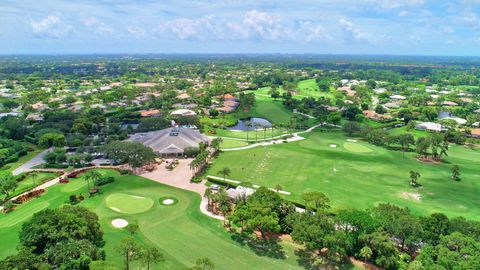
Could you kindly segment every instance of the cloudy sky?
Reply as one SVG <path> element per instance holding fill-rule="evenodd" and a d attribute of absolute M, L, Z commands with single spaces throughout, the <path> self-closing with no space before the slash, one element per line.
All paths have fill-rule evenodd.
<path fill-rule="evenodd" d="M 400 54 L 423 55 L 480 55 L 480 0 L 271 0 L 267 1 L 255 0 L 103 0 L 0 0 L 0 54 L 27 54 L 112 53 L 306 53 L 329 54 Z"/>

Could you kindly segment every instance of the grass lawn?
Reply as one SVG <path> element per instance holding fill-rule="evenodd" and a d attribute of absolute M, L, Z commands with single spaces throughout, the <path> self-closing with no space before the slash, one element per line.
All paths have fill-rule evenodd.
<path fill-rule="evenodd" d="M 249 144 L 245 141 L 230 139 L 228 139 L 224 138 L 221 144 L 221 148 L 223 149 L 228 148 L 234 148 L 246 146 Z"/>
<path fill-rule="evenodd" d="M 454 145 L 450 147 L 449 155 L 442 164 L 428 164 L 417 161 L 414 153 L 406 153 L 404 159 L 401 152 L 392 151 L 363 142 L 349 142 L 343 133 L 315 131 L 304 135 L 307 139 L 301 141 L 265 147 L 259 147 L 246 150 L 225 152 L 216 159 L 209 171 L 212 176 L 223 167 L 229 167 L 232 172 L 230 178 L 270 187 L 280 184 L 284 190 L 293 193 L 285 198 L 300 202 L 300 195 L 307 191 L 322 191 L 330 198 L 333 206 L 337 208 L 351 207 L 367 208 L 383 202 L 388 202 L 407 207 L 417 214 L 428 214 L 434 212 L 442 212 L 452 217 L 461 215 L 469 219 L 480 220 L 480 201 L 477 196 L 480 192 L 480 151 Z M 419 183 L 423 186 L 416 188 L 409 186 L 409 170 L 419 171 L 421 175 Z M 450 179 L 453 164 L 460 165 L 461 181 L 455 182 Z M 338 146 L 334 148 L 330 144 Z"/>
<path fill-rule="evenodd" d="M 306 80 L 300 81 L 297 86 L 298 94 L 294 96 L 297 97 L 301 98 L 306 97 L 316 97 L 314 98 L 325 97 L 331 99 L 335 99 L 331 91 L 334 89 L 330 89 L 330 92 L 321 92 L 315 80 L 316 79 L 308 79 Z"/>
<path fill-rule="evenodd" d="M 38 172 L 36 177 L 34 178 L 29 175 L 23 180 L 19 182 L 17 187 L 13 193 L 12 191 L 12 196 L 15 196 L 31 189 L 35 186 L 37 186 L 58 176 L 54 173 L 44 172 Z"/>
<path fill-rule="evenodd" d="M 157 246 L 165 256 L 165 261 L 153 269 L 184 269 L 191 266 L 195 260 L 201 257 L 209 257 L 219 269 L 306 269 L 298 265 L 299 258 L 293 253 L 297 246 L 290 242 L 280 242 L 275 251 L 255 248 L 230 234 L 224 228 L 220 221 L 205 216 L 199 210 L 200 196 L 194 193 L 170 187 L 136 176 L 121 176 L 116 172 L 109 170 L 100 170 L 101 174 L 116 176 L 115 182 L 104 186 L 101 194 L 87 199 L 79 204 L 96 212 L 99 217 L 106 242 L 105 248 L 107 259 L 113 261 L 120 267 L 122 259 L 116 251 L 115 247 L 121 239 L 129 234 L 126 229 L 116 229 L 110 224 L 113 219 L 122 218 L 130 222 L 138 222 L 140 231 L 134 235 L 139 243 Z M 0 250 L 0 259 L 15 252 L 15 248 L 18 243 L 18 233 L 23 222 L 31 217 L 34 213 L 46 208 L 59 207 L 67 201 L 69 195 L 82 193 L 86 195 L 87 189 L 86 182 L 81 177 L 66 184 L 58 184 L 48 189 L 47 193 L 18 207 L 15 211 L 9 214 L 0 214 L 0 242 L 5 243 Z M 108 207 L 112 194 L 116 204 L 131 203 L 134 196 L 151 199 L 153 203 L 152 207 L 140 213 L 134 214 L 119 213 Z M 160 204 L 159 198 L 173 198 L 179 202 L 168 206 Z M 353 269 L 352 265 L 341 269 Z M 119 198 L 114 194 L 122 194 Z"/>
<path fill-rule="evenodd" d="M 216 129 L 216 134 L 211 135 L 213 136 L 220 137 L 227 137 L 247 140 L 248 137 L 248 141 L 264 140 L 264 137 L 267 141 L 268 140 L 272 138 L 272 129 L 267 129 L 266 131 L 262 130 L 264 129 L 255 131 L 253 130 L 246 132 L 248 131 L 235 131 L 220 129 Z M 284 129 L 279 129 L 277 128 L 273 130 L 273 137 L 280 136 L 278 135 L 288 134 L 288 132 Z"/>

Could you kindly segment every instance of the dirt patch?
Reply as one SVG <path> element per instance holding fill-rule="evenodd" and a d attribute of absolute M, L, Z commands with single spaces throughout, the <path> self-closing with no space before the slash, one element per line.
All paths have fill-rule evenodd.
<path fill-rule="evenodd" d="M 407 192 L 401 192 L 400 194 L 400 198 L 401 197 L 405 199 L 416 201 L 418 201 L 418 203 L 421 199 L 421 194 L 417 193 Z"/>
<path fill-rule="evenodd" d="M 430 157 L 416 157 L 417 160 L 425 163 L 438 164 L 439 164 L 443 161 L 440 160 L 437 160 L 433 159 Z"/>
<path fill-rule="evenodd" d="M 361 268 L 372 270 L 383 270 L 383 268 L 381 268 L 370 263 L 365 263 L 361 261 L 354 259 L 356 258 L 350 257 L 349 258 L 349 259 L 352 264 Z"/>

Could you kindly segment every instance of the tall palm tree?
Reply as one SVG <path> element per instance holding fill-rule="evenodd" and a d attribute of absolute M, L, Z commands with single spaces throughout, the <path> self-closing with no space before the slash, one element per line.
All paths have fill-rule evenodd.
<path fill-rule="evenodd" d="M 228 189 L 228 185 L 226 179 L 227 176 L 230 176 L 231 172 L 230 168 L 226 167 L 223 168 L 219 171 L 217 172 L 222 175 L 223 175 L 224 182 Z"/>
<path fill-rule="evenodd" d="M 255 133 L 255 140 L 258 141 L 258 131 L 259 123 L 254 123 Z"/>
<path fill-rule="evenodd" d="M 211 208 L 211 200 L 213 193 L 211 189 L 212 188 L 208 188 L 205 190 L 204 197 L 205 198 L 207 198 L 207 209 L 210 210 Z"/>
<path fill-rule="evenodd" d="M 247 134 L 247 143 L 249 139 L 249 130 L 252 126 L 252 125 L 250 121 L 247 121 L 245 122 L 247 129 L 246 128 Z"/>
<path fill-rule="evenodd" d="M 90 182 L 94 183 L 103 176 L 97 171 L 95 170 L 90 170 L 86 173 L 85 178 L 85 180 L 87 183 L 89 190 L 90 188 Z"/>
<path fill-rule="evenodd" d="M 274 133 L 274 129 L 276 126 L 276 125 L 272 123 L 271 126 L 271 135 L 273 141 Z"/>
<path fill-rule="evenodd" d="M 35 172 L 31 172 L 29 175 L 32 180 L 34 190 L 37 186 L 35 180 L 37 177 L 38 179 L 38 174 Z"/>

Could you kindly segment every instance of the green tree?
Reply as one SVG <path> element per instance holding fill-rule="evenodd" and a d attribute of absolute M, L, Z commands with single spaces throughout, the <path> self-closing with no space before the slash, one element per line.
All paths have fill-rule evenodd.
<path fill-rule="evenodd" d="M 228 184 L 225 177 L 230 176 L 231 172 L 230 168 L 226 167 L 225 167 L 218 171 L 218 174 L 221 174 L 223 177 L 224 182 L 227 186 L 228 188 Z"/>
<path fill-rule="evenodd" d="M 306 206 L 318 212 L 320 210 L 324 210 L 330 208 L 329 204 L 330 200 L 329 199 L 324 193 L 320 192 L 312 191 L 314 192 L 308 192 L 304 193 L 301 195 L 301 199 L 305 202 Z"/>
<path fill-rule="evenodd" d="M 68 240 L 87 240 L 97 246 L 103 245 L 103 234 L 98 221 L 98 216 L 94 213 L 82 207 L 66 205 L 61 208 L 43 210 L 34 214 L 31 219 L 25 222 L 22 226 L 19 236 L 21 245 L 27 247 L 31 247 L 36 254 L 43 253 L 46 248 L 54 245 L 60 242 Z"/>
<path fill-rule="evenodd" d="M 40 137 L 38 143 L 40 147 L 44 148 L 48 148 L 53 146 L 56 147 L 64 147 L 66 144 L 66 140 L 64 135 L 60 133 L 46 133 Z"/>
<path fill-rule="evenodd" d="M 153 161 L 156 156 L 152 149 L 138 142 L 120 141 L 115 141 L 101 147 L 100 151 L 103 151 L 107 157 L 116 161 L 120 163 L 129 163 L 132 167 L 137 168 L 143 165 Z"/>
<path fill-rule="evenodd" d="M 452 174 L 452 176 L 451 176 L 453 180 L 457 181 L 461 178 L 459 178 L 460 174 L 460 167 L 458 165 L 454 165 L 451 170 Z"/>
<path fill-rule="evenodd" d="M 124 260 L 124 266 L 126 270 L 130 270 L 130 264 L 131 262 L 139 259 L 141 251 L 141 246 L 137 243 L 135 242 L 134 238 L 129 236 L 121 240 L 119 244 L 115 247 L 116 251 L 120 253 Z"/>
<path fill-rule="evenodd" d="M 410 185 L 416 187 L 418 184 L 417 180 L 419 180 L 417 179 L 421 177 L 420 173 L 412 170 L 410 172 Z"/>
<path fill-rule="evenodd" d="M 360 126 L 357 122 L 353 122 L 349 121 L 343 125 L 343 131 L 350 137 L 355 133 L 359 132 L 361 130 Z"/>
<path fill-rule="evenodd" d="M 405 156 L 405 152 L 409 150 L 411 145 L 414 145 L 415 143 L 415 139 L 412 134 L 406 133 L 407 134 L 402 134 L 397 137 L 397 140 L 401 147 L 403 153 L 403 157 Z"/>
<path fill-rule="evenodd" d="M 89 171 L 85 173 L 85 177 L 84 178 L 87 183 L 88 189 L 90 189 L 91 184 L 95 185 L 95 182 L 101 178 L 102 177 L 101 173 L 100 173 L 96 170 L 89 170 Z"/>
<path fill-rule="evenodd" d="M 360 256 L 364 258 L 364 263 L 367 263 L 367 260 L 370 259 L 373 254 L 372 250 L 367 246 L 366 246 L 362 248 L 361 249 L 359 253 Z"/>
<path fill-rule="evenodd" d="M 204 258 L 200 258 L 196 260 L 191 270 L 214 270 L 215 268 L 214 264 L 213 263 L 209 258 L 205 257 Z"/>
<path fill-rule="evenodd" d="M 18 182 L 12 177 L 11 173 L 4 173 L 0 175 L 0 193 L 3 194 L 5 199 L 6 199 L 9 197 L 10 193 L 14 191 L 17 187 L 18 186 Z"/>
<path fill-rule="evenodd" d="M 141 249 L 139 256 L 141 263 L 147 267 L 147 270 L 150 270 L 150 266 L 154 264 L 157 264 L 163 260 L 163 254 L 155 247 L 148 247 Z"/>

